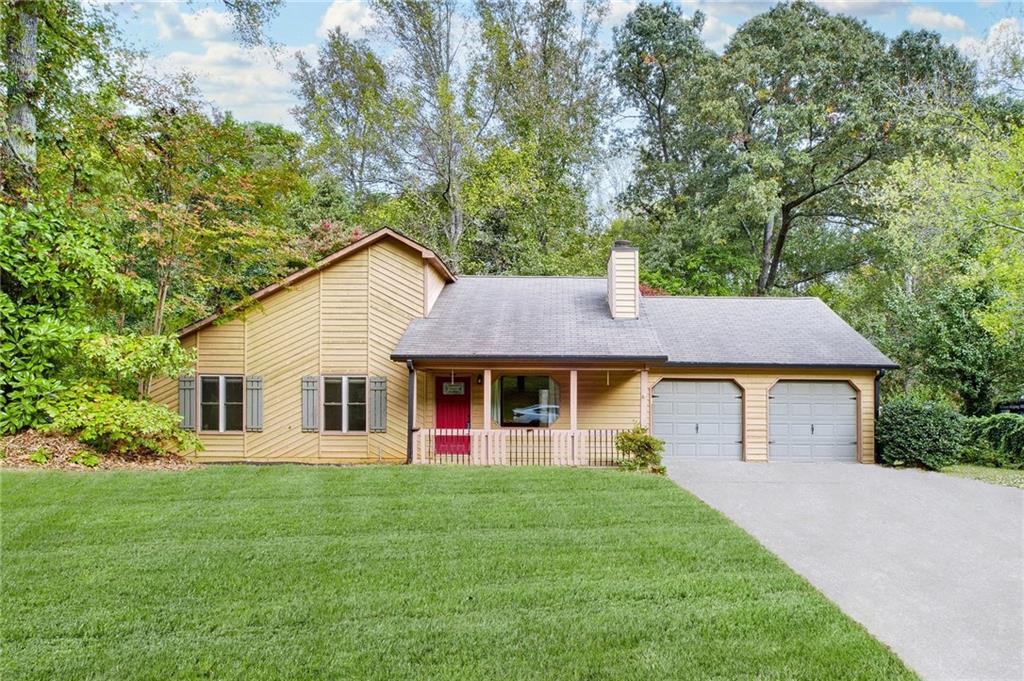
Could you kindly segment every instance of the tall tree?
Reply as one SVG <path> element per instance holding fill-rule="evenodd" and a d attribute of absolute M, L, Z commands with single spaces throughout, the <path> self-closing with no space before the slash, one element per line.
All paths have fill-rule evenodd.
<path fill-rule="evenodd" d="M 316 64 L 311 64 L 299 53 L 297 71 L 293 75 L 300 104 L 292 111 L 307 137 L 307 154 L 329 175 L 338 179 L 359 204 L 374 190 L 389 189 L 394 185 L 396 167 L 393 139 L 396 132 L 396 113 L 384 65 L 365 41 L 352 40 L 338 29 L 332 29 L 320 49 Z"/>
<path fill-rule="evenodd" d="M 887 166 L 916 144 L 915 123 L 901 105 L 901 87 L 916 87 L 921 73 L 933 81 L 935 69 L 950 70 L 950 79 L 960 79 L 969 68 L 926 41 L 908 39 L 899 43 L 901 59 L 896 59 L 886 38 L 853 18 L 831 14 L 811 3 L 799 1 L 779 5 L 741 25 L 720 59 L 710 59 L 688 39 L 681 47 L 673 42 L 670 28 L 682 20 L 674 11 L 640 6 L 635 15 L 648 21 L 628 23 L 616 37 L 620 65 L 652 61 L 652 69 L 617 69 L 620 85 L 637 108 L 651 108 L 648 81 L 659 82 L 658 58 L 643 51 L 648 34 L 664 35 L 681 56 L 672 83 L 675 122 L 667 136 L 650 122 L 635 131 L 643 149 L 656 149 L 669 139 L 672 155 L 641 154 L 636 170 L 638 179 L 624 197 L 626 207 L 652 216 L 655 226 L 664 219 L 688 222 L 690 232 L 707 235 L 705 240 L 743 247 L 750 263 L 748 288 L 761 296 L 778 287 L 798 287 L 855 267 L 871 255 L 870 233 L 878 218 L 862 200 L 864 188 L 877 180 Z"/>

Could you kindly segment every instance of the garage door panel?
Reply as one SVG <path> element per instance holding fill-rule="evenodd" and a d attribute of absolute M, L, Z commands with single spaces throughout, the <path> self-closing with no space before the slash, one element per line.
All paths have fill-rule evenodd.
<path fill-rule="evenodd" d="M 742 405 L 741 394 L 738 387 L 730 381 L 707 381 L 666 379 L 659 382 L 654 388 L 653 434 L 666 442 L 664 457 L 741 459 Z"/>
<path fill-rule="evenodd" d="M 856 393 L 846 381 L 780 381 L 770 391 L 769 423 L 770 459 L 804 461 L 857 461 L 857 406 Z"/>

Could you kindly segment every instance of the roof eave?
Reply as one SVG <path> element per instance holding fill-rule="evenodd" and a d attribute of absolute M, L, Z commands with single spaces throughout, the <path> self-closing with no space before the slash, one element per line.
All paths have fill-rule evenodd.
<path fill-rule="evenodd" d="M 423 353 L 400 353 L 396 352 L 389 357 L 394 361 L 458 361 L 475 362 L 518 361 L 527 362 L 531 361 L 558 362 L 574 361 L 599 362 L 625 362 L 664 363 L 668 358 L 663 355 L 562 355 L 516 354 L 480 355 Z"/>
<path fill-rule="evenodd" d="M 774 368 L 807 369 L 825 368 L 830 369 L 858 369 L 887 370 L 900 368 L 898 364 L 892 363 L 857 363 L 845 362 L 823 363 L 797 363 L 775 362 L 710 362 L 702 361 L 665 361 L 664 366 L 669 368 L 676 367 L 751 368 Z"/>

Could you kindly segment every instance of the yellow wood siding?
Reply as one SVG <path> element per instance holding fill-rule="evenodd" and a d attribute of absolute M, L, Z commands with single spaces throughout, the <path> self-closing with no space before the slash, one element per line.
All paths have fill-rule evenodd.
<path fill-rule="evenodd" d="M 616 318 L 636 318 L 638 314 L 639 301 L 638 278 L 638 253 L 634 250 L 612 250 L 608 262 L 608 303 L 612 316 Z"/>
<path fill-rule="evenodd" d="M 368 369 L 368 268 L 370 248 L 356 253 L 331 267 L 321 273 L 321 366 L 324 373 L 365 374 Z"/>
<path fill-rule="evenodd" d="M 444 280 L 436 270 L 425 262 L 423 266 L 424 278 L 424 317 L 428 314 L 442 291 L 445 284 Z"/>
<path fill-rule="evenodd" d="M 423 260 L 417 253 L 397 243 L 385 240 L 367 250 L 369 261 L 368 309 L 369 371 L 371 375 L 386 377 L 388 407 L 386 432 L 369 434 L 369 456 L 371 460 L 404 461 L 406 456 L 407 400 L 408 370 L 403 364 L 393 361 L 390 356 L 411 320 L 422 316 L 424 295 Z"/>
<path fill-rule="evenodd" d="M 263 377 L 264 422 L 262 431 L 246 433 L 245 454 L 246 459 L 273 460 L 315 460 L 320 453 L 317 433 L 304 433 L 301 429 L 301 377 L 319 374 L 319 330 L 320 288 L 318 276 L 306 279 L 266 299 L 261 308 L 247 315 L 246 375 Z"/>
<path fill-rule="evenodd" d="M 234 373 L 239 374 L 244 371 L 245 325 L 241 319 L 235 319 L 221 324 L 215 324 L 198 332 L 197 344 L 198 352 L 197 369 L 200 374 L 221 373 Z"/>
<path fill-rule="evenodd" d="M 237 460 L 348 463 L 406 460 L 407 369 L 389 357 L 411 319 L 423 315 L 425 296 L 424 261 L 418 253 L 394 240 L 384 239 L 264 299 L 259 306 L 239 319 L 201 329 L 181 340 L 184 346 L 197 346 L 199 374 L 240 374 L 263 377 L 264 422 L 262 432 L 198 434 L 206 449 L 196 455 L 203 461 L 228 461 Z M 387 431 L 383 433 L 339 434 L 301 432 L 301 377 L 333 374 L 387 377 L 388 400 Z M 177 377 L 160 379 L 154 383 L 153 399 L 177 410 Z"/>
<path fill-rule="evenodd" d="M 630 370 L 622 371 L 578 371 L 578 414 L 577 421 L 579 429 L 627 429 L 639 423 L 641 397 L 639 372 Z M 563 416 L 568 420 L 568 380 L 563 394 Z"/>

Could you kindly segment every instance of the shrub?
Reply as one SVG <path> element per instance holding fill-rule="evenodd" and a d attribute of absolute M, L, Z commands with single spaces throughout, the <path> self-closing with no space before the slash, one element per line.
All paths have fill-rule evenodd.
<path fill-rule="evenodd" d="M 46 448 L 42 447 L 39 447 L 32 451 L 29 457 L 30 461 L 39 465 L 44 465 L 50 460 L 50 454 Z"/>
<path fill-rule="evenodd" d="M 85 451 L 80 451 L 69 458 L 71 462 L 91 468 L 98 466 L 100 462 L 100 458 L 91 452 Z"/>
<path fill-rule="evenodd" d="M 52 423 L 44 428 L 76 436 L 80 441 L 102 452 L 114 452 L 128 454 L 148 453 L 162 455 L 185 451 L 194 451 L 202 448 L 195 434 L 181 429 L 179 415 L 163 406 L 148 401 L 129 399 L 100 388 L 80 386 L 64 393 L 50 409 Z"/>
<path fill-rule="evenodd" d="M 970 444 L 965 450 L 964 462 L 1001 467 L 1024 468 L 1024 415 L 1005 413 L 982 417 L 966 418 L 966 431 Z"/>
<path fill-rule="evenodd" d="M 905 398 L 898 398 L 886 403 L 879 418 L 876 431 L 881 460 L 891 465 L 912 465 L 934 470 L 950 465 L 958 461 L 965 443 L 964 418 L 951 407 L 933 402 L 926 402 Z"/>
<path fill-rule="evenodd" d="M 617 449 L 624 457 L 619 463 L 619 469 L 630 471 L 648 471 L 662 476 L 665 472 L 665 468 L 661 463 L 661 453 L 664 448 L 664 443 L 650 434 L 646 429 L 638 425 L 631 429 L 617 434 L 615 441 Z"/>

